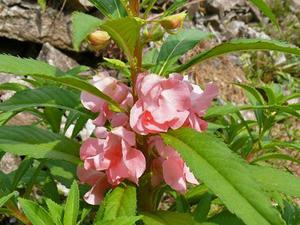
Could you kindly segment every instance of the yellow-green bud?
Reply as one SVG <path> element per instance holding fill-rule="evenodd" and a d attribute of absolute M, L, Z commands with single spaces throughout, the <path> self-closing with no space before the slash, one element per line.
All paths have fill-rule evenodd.
<path fill-rule="evenodd" d="M 166 17 L 161 20 L 160 21 L 161 26 L 165 28 L 167 30 L 173 30 L 181 27 L 185 19 L 187 14 L 184 12 L 181 13 L 169 16 Z"/>
<path fill-rule="evenodd" d="M 88 36 L 88 40 L 90 44 L 93 49 L 98 50 L 105 48 L 108 44 L 110 40 L 110 36 L 107 32 L 99 30 L 92 33 Z"/>

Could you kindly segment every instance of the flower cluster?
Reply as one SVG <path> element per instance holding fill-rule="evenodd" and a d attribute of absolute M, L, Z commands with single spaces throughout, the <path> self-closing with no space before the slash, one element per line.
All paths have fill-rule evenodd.
<path fill-rule="evenodd" d="M 122 108 L 127 109 L 128 113 L 123 112 L 117 113 L 110 110 L 108 103 L 101 99 L 88 93 L 83 92 L 81 96 L 82 104 L 88 109 L 100 115 L 93 121 L 96 127 L 93 136 L 84 141 L 81 147 L 80 156 L 84 162 L 83 167 L 78 168 L 78 176 L 81 181 L 92 186 L 91 190 L 85 195 L 85 200 L 91 204 L 98 204 L 103 198 L 105 191 L 118 185 L 124 180 L 128 180 L 138 185 L 138 181 L 146 169 L 146 160 L 144 155 L 151 156 L 147 163 L 151 163 L 149 171 L 152 176 L 152 185 L 157 186 L 164 182 L 177 191 L 185 192 L 187 188 L 187 183 L 198 184 L 198 182 L 178 153 L 172 148 L 164 144 L 162 139 L 157 134 L 182 127 L 190 127 L 200 132 L 207 128 L 207 123 L 202 119 L 205 112 L 218 92 L 217 88 L 213 85 L 208 85 L 204 92 L 198 86 L 190 83 L 178 74 L 171 74 L 168 79 L 154 74 L 140 74 L 137 79 L 136 86 L 137 101 L 134 103 L 132 92 L 129 87 L 106 74 L 101 74 L 94 77 L 92 82 L 98 89 L 119 103 Z M 142 135 L 146 141 L 147 147 L 138 145 L 136 139 L 136 135 Z M 109 123 L 109 130 L 104 127 Z"/>

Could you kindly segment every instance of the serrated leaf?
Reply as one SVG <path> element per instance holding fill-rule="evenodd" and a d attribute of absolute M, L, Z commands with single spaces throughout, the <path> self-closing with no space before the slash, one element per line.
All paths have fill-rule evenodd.
<path fill-rule="evenodd" d="M 266 153 L 268 154 L 264 154 L 258 157 L 251 162 L 252 164 L 256 163 L 260 161 L 275 160 L 284 160 L 294 162 L 298 164 L 300 164 L 300 160 L 292 156 L 284 154 L 276 153 Z"/>
<path fill-rule="evenodd" d="M 79 114 L 88 118 L 93 118 L 93 114 L 83 108 L 80 101 L 80 97 L 79 93 L 57 87 L 49 87 L 45 86 L 47 87 L 43 87 L 35 89 L 29 89 L 22 91 L 18 92 L 9 99 L 4 102 L 0 103 L 0 110 L 5 112 L 10 111 L 21 111 L 29 108 L 42 107 L 49 107 L 63 109 L 79 113 Z"/>
<path fill-rule="evenodd" d="M 239 218 L 227 211 L 220 212 L 222 213 L 216 215 L 208 221 L 218 225 L 245 225 Z"/>
<path fill-rule="evenodd" d="M 268 198 L 263 192 L 257 182 L 251 176 L 246 164 L 223 143 L 214 137 L 208 134 L 200 133 L 188 128 L 184 128 L 175 131 L 171 131 L 166 134 L 162 134 L 165 143 L 175 148 L 181 155 L 195 176 L 200 180 L 211 190 L 216 194 L 229 210 L 238 216 L 248 225 L 278 225 L 283 225 L 284 223 L 278 212 L 272 206 Z"/>
<path fill-rule="evenodd" d="M 20 181 L 25 174 L 28 170 L 32 164 L 33 163 L 33 159 L 29 158 L 25 158 L 19 166 L 17 170 L 15 171 L 12 183 L 12 188 L 13 190 L 16 189 Z"/>
<path fill-rule="evenodd" d="M 77 219 L 79 212 L 79 191 L 78 186 L 76 181 L 74 181 L 68 194 L 67 202 L 66 203 L 64 210 L 64 215 L 63 222 L 64 220 L 64 225 L 76 225 Z"/>
<path fill-rule="evenodd" d="M 250 0 L 250 2 L 252 2 L 258 9 L 262 11 L 264 15 L 268 17 L 271 21 L 277 28 L 279 31 L 279 25 L 277 19 L 276 21 L 276 17 L 270 8 L 265 2 L 264 0 Z"/>
<path fill-rule="evenodd" d="M 125 9 L 122 4 L 120 0 L 89 0 L 102 14 L 110 18 L 119 18 L 127 16 L 126 10 Z"/>
<path fill-rule="evenodd" d="M 98 213 L 96 221 L 98 222 L 101 221 L 107 221 L 114 220 L 119 217 L 126 216 L 135 216 L 136 214 L 136 206 L 137 202 L 136 195 L 136 188 L 133 186 L 129 186 L 123 187 L 119 186 L 106 196 L 104 201 L 100 207 L 100 209 Z"/>
<path fill-rule="evenodd" d="M 33 225 L 55 225 L 55 224 L 48 213 L 44 208 L 40 206 L 36 203 L 32 201 L 25 199 L 19 198 L 19 202 L 25 214 L 30 221 Z"/>
<path fill-rule="evenodd" d="M 72 37 L 73 45 L 74 49 L 78 51 L 80 48 L 81 43 L 86 39 L 88 35 L 97 29 L 103 23 L 102 20 L 98 19 L 99 18 L 84 13 L 78 12 L 74 12 L 72 16 Z"/>
<path fill-rule="evenodd" d="M 164 211 L 158 211 L 154 213 L 145 213 L 147 212 L 142 213 L 143 217 L 142 219 L 145 225 L 192 225 L 196 225 L 198 224 L 193 218 L 191 214 L 183 213 L 172 212 Z"/>
<path fill-rule="evenodd" d="M 52 218 L 56 225 L 62 225 L 62 221 L 61 223 L 63 216 L 63 207 L 59 205 L 50 199 L 46 199 L 46 201 L 45 201 L 47 205 L 49 212 Z"/>
<path fill-rule="evenodd" d="M 12 197 L 16 197 L 18 194 L 19 193 L 15 191 L 5 196 L 0 198 L 0 208 L 4 206 Z"/>
<path fill-rule="evenodd" d="M 212 35 L 209 33 L 200 31 L 196 29 L 189 29 L 185 30 L 182 30 L 176 34 L 174 35 L 170 35 L 166 40 L 162 46 L 158 56 L 157 58 L 155 72 L 160 75 L 164 75 L 168 71 L 170 66 L 176 62 L 179 58 L 189 50 L 196 46 L 200 41 L 210 38 Z"/>
<path fill-rule="evenodd" d="M 107 221 L 103 221 L 97 222 L 93 225 L 135 225 L 136 222 L 142 218 L 142 216 L 121 216 L 123 217 L 119 217 L 114 220 Z"/>
<path fill-rule="evenodd" d="M 273 168 L 269 167 L 255 166 L 250 166 L 250 171 L 253 177 L 260 183 L 261 183 L 263 188 L 268 191 L 277 191 L 293 197 L 297 197 L 300 198 L 300 178 L 289 173 Z"/>
<path fill-rule="evenodd" d="M 65 111 L 57 108 L 46 107 L 44 110 L 44 114 L 45 118 L 49 124 L 51 128 L 54 133 L 59 133 L 60 131 L 61 124 L 62 118 L 64 114 Z"/>
<path fill-rule="evenodd" d="M 54 159 L 65 160 L 74 163 L 79 163 L 80 159 L 78 158 L 79 152 L 79 144 L 74 141 L 67 138 L 61 135 L 50 132 L 50 131 L 35 127 L 27 126 L 0 126 L 0 149 L 4 151 L 19 155 L 26 155 L 30 156 L 34 158 L 41 158 Z"/>
<path fill-rule="evenodd" d="M 54 81 L 62 84 L 66 86 L 74 88 L 79 90 L 88 92 L 108 102 L 113 110 L 118 111 L 124 111 L 120 108 L 119 104 L 112 99 L 108 96 L 103 93 L 91 84 L 86 81 L 71 75 L 66 74 L 57 68 L 50 65 L 44 62 L 36 60 L 30 59 L 24 59 L 17 57 L 6 55 L 0 55 L 0 72 L 7 73 L 19 76 L 29 76 L 49 81 Z"/>
<path fill-rule="evenodd" d="M 3 83 L 1 84 L 0 85 L 0 90 L 5 90 L 16 91 L 20 91 L 25 90 L 29 87 L 27 87 L 21 84 L 17 83 Z"/>
<path fill-rule="evenodd" d="M 101 25 L 101 28 L 108 33 L 112 38 L 124 52 L 128 58 L 128 59 L 132 65 L 134 56 L 133 55 L 138 38 L 139 39 L 141 24 L 142 23 L 136 20 L 138 19 L 126 17 L 128 18 L 124 18 L 108 20 Z"/>
<path fill-rule="evenodd" d="M 262 148 L 265 149 L 274 149 L 280 147 L 294 149 L 300 151 L 300 142 L 295 141 L 293 142 L 276 141 L 272 141 L 270 142 L 263 142 L 262 144 Z"/>
<path fill-rule="evenodd" d="M 225 54 L 234 52 L 243 51 L 263 50 L 270 51 L 277 51 L 291 54 L 300 55 L 300 50 L 298 47 L 282 42 L 273 40 L 255 39 L 237 39 L 219 45 L 209 50 L 203 52 L 194 57 L 182 65 L 175 69 L 176 72 L 182 72 L 196 64 L 212 58 L 218 57 Z"/>

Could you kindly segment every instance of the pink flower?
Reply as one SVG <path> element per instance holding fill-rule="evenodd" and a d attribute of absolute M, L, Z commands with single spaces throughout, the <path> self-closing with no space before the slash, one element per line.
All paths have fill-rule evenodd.
<path fill-rule="evenodd" d="M 130 124 L 133 130 L 140 134 L 144 135 L 153 133 L 166 132 L 169 128 L 176 129 L 180 128 L 186 120 L 189 114 L 189 108 L 191 108 L 190 92 L 189 87 L 186 82 L 173 78 L 166 79 L 154 74 L 144 75 L 146 74 L 140 74 L 137 81 L 137 91 L 139 99 L 135 104 L 131 110 L 130 117 Z"/>
<path fill-rule="evenodd" d="M 107 132 L 102 128 L 97 128 L 95 133 L 98 138 L 90 138 L 85 141 L 81 147 L 80 154 L 81 159 L 84 160 L 84 168 L 87 170 L 105 171 L 108 181 L 112 185 L 117 185 L 125 179 L 127 179 L 137 184 L 138 184 L 138 178 L 142 175 L 145 170 L 146 166 L 145 158 L 141 151 L 137 150 L 134 146 L 135 146 L 135 135 L 133 132 L 129 131 L 122 127 L 116 127 L 118 128 L 113 128 L 111 132 Z"/>
<path fill-rule="evenodd" d="M 101 74 L 94 76 L 92 81 L 93 85 L 105 94 L 109 96 L 118 103 L 119 103 L 122 108 L 129 109 L 133 104 L 133 97 L 130 91 L 129 87 L 110 76 L 106 73 L 101 73 Z M 96 113 L 99 112 L 98 117 L 94 120 L 94 124 L 98 126 L 103 126 L 108 119 L 111 122 L 113 127 L 121 126 L 128 122 L 128 116 L 124 113 L 114 113 L 110 110 L 107 102 L 100 98 L 86 92 L 82 92 L 81 96 L 81 100 L 84 107 Z"/>
<path fill-rule="evenodd" d="M 137 88 L 138 100 L 131 109 L 130 116 L 130 124 L 133 130 L 138 133 L 143 135 L 159 133 L 168 131 L 168 129 L 177 129 L 183 126 L 188 126 L 200 131 L 204 130 L 207 126 L 206 122 L 201 119 L 204 115 L 205 111 L 210 105 L 212 100 L 217 94 L 217 88 L 213 85 L 209 85 L 207 90 L 203 92 L 198 86 L 190 84 L 188 81 L 183 80 L 182 76 L 178 74 L 171 74 L 169 79 L 167 79 L 154 74 L 145 75 L 141 73 L 138 77 L 136 87 Z"/>
<path fill-rule="evenodd" d="M 158 152 L 159 157 L 153 160 L 152 165 L 153 176 L 152 177 L 152 184 L 155 186 L 159 184 L 163 180 L 170 186 L 175 190 L 184 193 L 187 189 L 187 183 L 195 184 L 199 184 L 197 180 L 186 165 L 178 153 L 171 147 L 164 144 L 162 139 L 158 136 L 151 136 L 149 142 L 150 148 L 154 149 Z"/>
<path fill-rule="evenodd" d="M 91 185 L 92 187 L 84 196 L 85 201 L 90 204 L 93 205 L 97 205 L 104 199 L 104 195 L 105 191 L 109 189 L 110 185 L 107 180 L 106 175 L 102 172 L 101 172 L 94 170 L 87 170 L 79 166 L 78 168 L 77 166 L 77 175 L 79 179 L 82 183 L 85 183 Z"/>
<path fill-rule="evenodd" d="M 202 118 L 205 114 L 206 110 L 210 107 L 213 100 L 218 94 L 218 90 L 217 86 L 213 84 L 209 84 L 207 85 L 205 90 L 203 92 L 201 89 L 198 85 L 190 84 L 191 86 L 191 96 L 192 106 L 190 110 L 190 114 L 185 124 L 185 126 L 191 127 L 192 128 L 200 132 L 207 129 L 207 122 L 202 119 Z"/>

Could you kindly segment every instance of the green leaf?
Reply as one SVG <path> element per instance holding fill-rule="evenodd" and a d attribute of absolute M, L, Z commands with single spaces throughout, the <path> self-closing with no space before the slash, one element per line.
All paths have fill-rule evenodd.
<path fill-rule="evenodd" d="M 6 124 L 10 119 L 16 115 L 16 112 L 3 112 L 5 113 L 0 113 L 0 126 L 2 126 Z"/>
<path fill-rule="evenodd" d="M 194 219 L 198 222 L 205 222 L 207 219 L 209 211 L 210 211 L 211 203 L 213 199 L 213 195 L 209 193 L 205 193 L 200 199 L 197 205 L 197 207 L 194 212 Z"/>
<path fill-rule="evenodd" d="M 209 222 L 216 223 L 214 224 L 221 225 L 244 225 L 244 224 L 239 218 L 227 211 L 224 211 L 219 214 L 218 214 L 210 219 Z"/>
<path fill-rule="evenodd" d="M 271 21 L 277 28 L 279 31 L 279 25 L 277 19 L 276 21 L 276 17 L 270 8 L 265 2 L 264 0 L 250 0 L 250 2 L 251 2 L 261 10 L 265 16 L 267 16 Z"/>
<path fill-rule="evenodd" d="M 30 156 L 34 158 L 41 158 L 54 159 L 65 160 L 74 163 L 79 163 L 80 159 L 78 158 L 79 152 L 79 147 L 80 147 L 78 143 L 65 137 L 40 128 L 28 126 L 0 126 L 0 149 L 4 151 L 19 155 L 26 155 Z"/>
<path fill-rule="evenodd" d="M 112 69 L 115 69 L 123 73 L 126 77 L 130 77 L 130 73 L 129 66 L 127 64 L 120 60 L 116 59 L 112 59 L 103 57 L 103 59 L 106 61 L 102 63 L 101 64 L 108 67 Z"/>
<path fill-rule="evenodd" d="M 104 23 L 101 26 L 102 29 L 107 32 L 118 45 L 124 52 L 128 58 L 128 59 L 131 64 L 134 63 L 133 60 L 134 56 L 133 55 L 135 48 L 137 42 L 139 38 L 141 26 L 141 22 L 134 18 L 130 18 L 128 17 L 126 18 L 122 18 L 118 19 L 108 20 Z"/>
<path fill-rule="evenodd" d="M 294 149 L 300 151 L 300 143 L 298 142 L 292 142 L 276 141 L 272 141 L 270 142 L 266 142 L 262 143 L 262 148 L 265 149 L 275 149 L 279 147 Z"/>
<path fill-rule="evenodd" d="M 68 196 L 64 211 L 65 212 L 64 215 L 63 222 L 64 220 L 64 225 L 76 225 L 77 219 L 79 212 L 79 191 L 78 186 L 76 181 L 74 181 L 72 185 L 69 193 Z"/>
<path fill-rule="evenodd" d="M 191 129 L 185 128 L 174 131 L 171 131 L 166 134 L 162 134 L 165 143 L 175 148 L 181 155 L 195 176 L 205 184 L 213 193 L 217 195 L 230 211 L 238 216 L 248 225 L 276 225 L 283 225 L 284 223 L 278 212 L 272 206 L 268 198 L 263 192 L 257 182 L 251 176 L 247 168 L 247 164 L 236 155 L 223 143 L 216 138 L 206 133 L 199 133 Z"/>
<path fill-rule="evenodd" d="M 196 64 L 212 58 L 218 57 L 225 54 L 240 51 L 266 50 L 271 51 L 276 51 L 293 54 L 300 55 L 300 49 L 292 45 L 282 42 L 273 40 L 255 39 L 237 39 L 219 45 L 211 49 L 201 53 L 182 65 L 176 68 L 176 72 L 182 72 Z"/>
<path fill-rule="evenodd" d="M 201 30 L 193 29 L 189 29 L 187 30 L 183 30 L 179 32 L 175 35 L 170 35 L 166 40 L 162 46 L 157 59 L 156 63 L 157 65 L 155 69 L 155 72 L 160 75 L 165 75 L 165 74 L 176 61 L 184 54 L 189 50 L 193 48 L 201 41 L 209 38 L 212 36 L 210 33 L 199 31 Z"/>
<path fill-rule="evenodd" d="M 48 213 L 44 208 L 40 206 L 36 203 L 32 201 L 25 199 L 19 198 L 19 202 L 25 214 L 30 221 L 33 225 L 55 225 L 55 224 Z"/>
<path fill-rule="evenodd" d="M 145 225 L 190 225 L 194 225 L 198 224 L 194 220 L 191 214 L 183 213 L 172 212 L 164 211 L 158 211 L 152 214 L 147 212 L 142 213 L 143 217 L 142 219 Z"/>
<path fill-rule="evenodd" d="M 239 108 L 238 107 L 231 104 L 225 104 L 227 105 L 218 106 L 214 106 L 209 108 L 206 113 L 205 116 L 205 118 L 208 118 L 218 116 L 224 116 L 230 114 L 239 112 Z"/>
<path fill-rule="evenodd" d="M 38 2 L 38 3 L 43 10 L 45 10 L 47 5 L 47 1 L 45 0 L 37 0 Z"/>
<path fill-rule="evenodd" d="M 61 223 L 63 216 L 63 207 L 57 204 L 53 201 L 50 199 L 46 199 L 46 203 L 50 214 L 52 219 L 53 219 L 56 225 L 62 225 L 62 221 Z"/>
<path fill-rule="evenodd" d="M 0 90 L 5 90 L 16 91 L 20 91 L 25 90 L 29 87 L 27 87 L 21 84 L 15 83 L 3 83 L 1 84 L 0 85 Z"/>
<path fill-rule="evenodd" d="M 72 16 L 72 36 L 73 46 L 75 50 L 79 51 L 81 43 L 86 39 L 88 35 L 97 29 L 102 24 L 102 20 L 99 19 L 95 17 L 84 13 L 78 12 L 74 12 Z"/>
<path fill-rule="evenodd" d="M 97 7 L 102 14 L 110 18 L 119 18 L 127 16 L 127 15 L 126 11 L 122 4 L 120 0 L 88 0 Z"/>
<path fill-rule="evenodd" d="M 107 221 L 103 221 L 97 222 L 93 225 L 135 225 L 135 223 L 143 217 L 139 216 L 121 216 L 123 217 L 119 217 L 114 220 Z"/>
<path fill-rule="evenodd" d="M 136 214 L 136 206 L 137 202 L 136 195 L 136 188 L 133 186 L 128 186 L 124 187 L 120 186 L 116 188 L 111 192 L 111 193 L 107 195 L 99 210 L 96 221 L 107 221 L 114 220 L 119 217 L 126 216 L 135 216 Z"/>
<path fill-rule="evenodd" d="M 48 122 L 50 124 L 51 128 L 54 133 L 59 133 L 60 131 L 60 130 L 62 119 L 63 116 L 65 111 L 57 108 L 53 108 L 47 107 L 44 110 L 44 114 L 45 118 Z"/>
<path fill-rule="evenodd" d="M 188 189 L 185 195 L 185 197 L 191 205 L 196 204 L 197 204 L 199 200 L 202 196 L 208 192 L 208 188 L 203 184 L 202 184 L 189 188 L 191 189 Z"/>
<path fill-rule="evenodd" d="M 265 154 L 261 156 L 260 156 L 252 161 L 251 163 L 254 164 L 260 161 L 273 160 L 277 159 L 278 160 L 284 160 L 294 162 L 298 164 L 300 164 L 300 160 L 297 159 L 291 156 L 285 154 L 275 153 L 269 153 Z"/>
<path fill-rule="evenodd" d="M 0 55 L 0 72 L 12 74 L 19 76 L 31 76 L 36 78 L 40 78 L 49 81 L 54 81 L 63 84 L 63 85 L 77 89 L 81 91 L 86 91 L 108 102 L 113 110 L 118 111 L 124 111 L 120 107 L 118 103 L 100 91 L 95 87 L 91 84 L 79 78 L 66 74 L 57 68 L 50 65 L 44 62 L 36 60 L 28 59 L 24 59 L 17 57 L 6 55 Z"/>
<path fill-rule="evenodd" d="M 33 159 L 29 158 L 25 158 L 19 166 L 17 170 L 15 172 L 12 183 L 12 188 L 13 190 L 17 188 L 18 185 L 22 178 L 31 166 L 33 162 Z"/>
<path fill-rule="evenodd" d="M 5 196 L 0 198 L 0 208 L 4 206 L 12 197 L 16 197 L 18 194 L 19 193 L 15 191 Z"/>
<path fill-rule="evenodd" d="M 250 171 L 253 177 L 260 183 L 261 183 L 263 188 L 267 191 L 277 191 L 285 194 L 291 196 L 300 198 L 300 178 L 289 173 L 273 168 L 269 167 L 255 166 L 250 166 Z"/>
<path fill-rule="evenodd" d="M 42 107 L 48 107 L 68 110 L 69 111 L 73 111 L 79 113 L 79 114 L 88 118 L 93 118 L 93 114 L 83 108 L 80 101 L 80 97 L 79 93 L 57 87 L 49 87 L 45 86 L 40 88 L 34 89 L 29 89 L 22 91 L 18 92 L 8 100 L 0 104 L 0 110 L 5 112 L 10 111 L 22 111 L 29 108 Z"/>
<path fill-rule="evenodd" d="M 184 6 L 187 2 L 187 0 L 174 0 L 173 4 L 166 10 L 165 11 L 163 15 L 163 16 L 167 16 L 172 14 L 173 13 L 177 10 Z"/>

